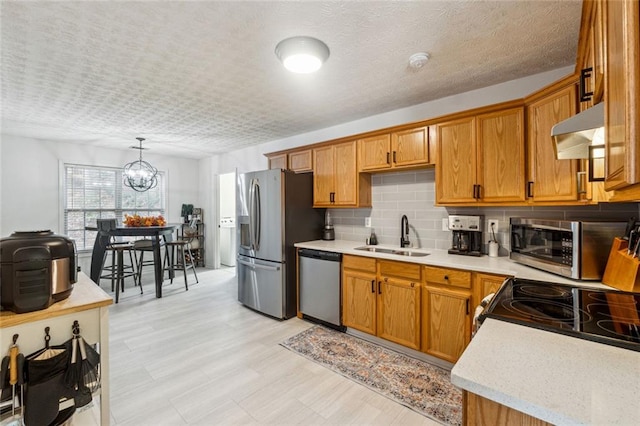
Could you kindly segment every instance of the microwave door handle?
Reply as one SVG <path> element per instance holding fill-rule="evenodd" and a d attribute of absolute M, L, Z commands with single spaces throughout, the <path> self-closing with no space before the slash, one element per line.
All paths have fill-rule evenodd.
<path fill-rule="evenodd" d="M 256 213 L 254 241 L 255 251 L 259 250 L 260 245 L 261 223 L 261 208 L 260 187 L 259 183 L 256 179 L 255 189 L 254 191 L 255 201 L 255 205 Z"/>

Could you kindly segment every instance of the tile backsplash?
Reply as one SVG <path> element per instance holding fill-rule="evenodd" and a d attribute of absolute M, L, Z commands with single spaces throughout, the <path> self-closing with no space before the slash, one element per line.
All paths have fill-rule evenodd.
<path fill-rule="evenodd" d="M 621 219 L 626 221 L 630 216 L 639 216 L 639 203 L 605 203 L 593 206 L 531 207 L 435 207 L 435 169 L 426 170 L 373 174 L 372 179 L 372 207 L 357 209 L 331 209 L 337 239 L 365 242 L 373 228 L 380 244 L 400 245 L 400 225 L 402 214 L 408 217 L 410 228 L 410 240 L 413 247 L 427 248 L 448 249 L 451 242 L 451 232 L 443 230 L 443 220 L 451 214 L 478 215 L 484 216 L 483 228 L 486 227 L 486 221 L 492 219 L 500 221 L 496 236 L 501 246 L 501 255 L 507 255 L 509 248 L 509 217 L 540 217 L 560 219 L 592 218 L 603 219 Z M 365 227 L 365 217 L 371 217 L 371 229 Z M 485 244 L 489 239 L 489 234 L 484 232 Z"/>

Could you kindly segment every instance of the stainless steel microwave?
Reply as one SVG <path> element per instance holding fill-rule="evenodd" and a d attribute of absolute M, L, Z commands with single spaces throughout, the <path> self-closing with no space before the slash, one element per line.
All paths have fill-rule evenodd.
<path fill-rule="evenodd" d="M 603 276 L 613 239 L 617 236 L 622 237 L 626 227 L 626 222 L 588 220 L 574 221 L 524 218 L 510 218 L 510 240 L 511 246 L 510 259 L 520 263 L 562 276 L 578 280 L 600 280 Z"/>

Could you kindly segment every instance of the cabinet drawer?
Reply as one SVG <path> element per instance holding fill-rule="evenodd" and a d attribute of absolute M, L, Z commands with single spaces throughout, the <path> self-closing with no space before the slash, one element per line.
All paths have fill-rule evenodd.
<path fill-rule="evenodd" d="M 471 288 L 471 272 L 451 269 L 432 267 L 428 267 L 424 266 L 424 277 L 426 282 L 465 288 Z"/>
<path fill-rule="evenodd" d="M 421 277 L 420 265 L 402 262 L 384 261 L 380 260 L 379 263 L 380 271 L 380 275 L 385 276 L 393 276 L 405 278 L 411 280 L 415 280 L 420 281 Z"/>
<path fill-rule="evenodd" d="M 376 259 L 367 257 L 348 255 L 344 255 L 342 260 L 343 268 L 355 269 L 359 270 L 372 272 L 375 273 L 376 271 Z"/>

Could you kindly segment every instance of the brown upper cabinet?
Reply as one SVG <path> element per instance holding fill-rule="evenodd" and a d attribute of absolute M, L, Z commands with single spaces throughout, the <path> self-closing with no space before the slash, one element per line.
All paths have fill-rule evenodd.
<path fill-rule="evenodd" d="M 282 153 L 284 154 L 273 155 L 268 157 L 268 168 L 271 169 L 287 169 L 287 158 L 288 158 L 286 153 Z"/>
<path fill-rule="evenodd" d="M 532 202 L 579 201 L 578 179 L 579 160 L 557 160 L 553 140 L 551 136 L 551 129 L 555 124 L 576 114 L 577 100 L 575 78 L 571 77 L 560 83 L 549 88 L 548 92 L 541 92 L 542 96 L 531 100 L 527 100 L 529 165 L 528 170 L 527 195 Z"/>
<path fill-rule="evenodd" d="M 437 203 L 441 205 L 458 204 L 521 202 L 525 201 L 525 149 L 524 126 L 524 107 L 518 106 L 443 122 L 436 125 L 436 191 Z"/>
<path fill-rule="evenodd" d="M 308 172 L 312 172 L 313 170 L 312 150 L 310 149 L 299 151 L 295 151 L 288 154 L 288 168 L 293 171 L 297 173 Z"/>
<path fill-rule="evenodd" d="M 604 84 L 604 67 L 605 61 L 604 57 L 605 53 L 603 31 L 602 0 L 584 0 L 578 50 L 578 59 L 576 65 L 576 73 L 579 77 L 578 93 L 581 111 L 594 105 L 602 100 Z"/>
<path fill-rule="evenodd" d="M 358 140 L 358 148 L 360 164 L 360 171 L 372 172 L 377 171 L 384 171 L 403 168 L 413 168 L 433 164 L 433 159 L 430 155 L 430 127 L 420 127 L 368 137 Z"/>
<path fill-rule="evenodd" d="M 601 3 L 604 21 L 605 53 L 605 140 L 606 148 L 605 157 L 606 167 L 605 188 L 609 190 L 626 188 L 613 196 L 615 201 L 640 200 L 640 69 L 639 65 L 640 55 L 640 3 L 636 0 L 620 1 L 605 1 Z"/>
<path fill-rule="evenodd" d="M 357 173 L 356 141 L 344 142 L 321 146 L 313 149 L 314 193 L 314 207 L 371 207 L 371 182 L 370 175 Z"/>
<path fill-rule="evenodd" d="M 367 207 L 371 205 L 370 173 L 424 167 L 436 164 L 436 205 L 572 205 L 595 203 L 599 201 L 640 201 L 640 66 L 640 3 L 636 0 L 584 0 L 576 69 L 576 73 L 530 95 L 524 100 L 525 110 L 520 100 L 459 113 L 342 139 L 331 144 L 325 142 L 289 151 L 269 154 L 270 167 L 275 167 L 314 172 L 314 205 L 320 207 Z M 599 102 L 605 102 L 605 160 L 598 165 L 605 176 L 604 184 L 587 182 L 587 161 L 556 159 L 554 143 L 550 135 L 554 125 Z M 309 170 L 309 149 L 313 161 Z"/>
<path fill-rule="evenodd" d="M 285 169 L 293 171 L 297 173 L 308 172 L 313 172 L 312 151 L 309 147 L 309 149 L 289 151 L 288 152 L 272 154 L 267 154 L 268 160 L 268 165 L 269 169 Z"/>

